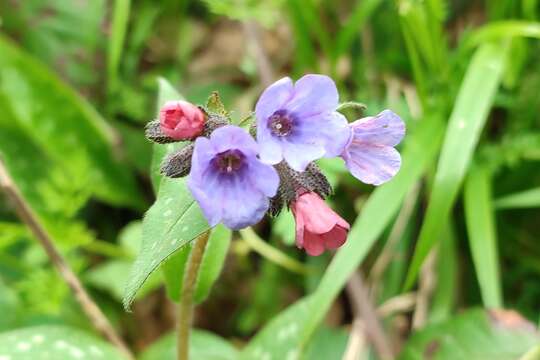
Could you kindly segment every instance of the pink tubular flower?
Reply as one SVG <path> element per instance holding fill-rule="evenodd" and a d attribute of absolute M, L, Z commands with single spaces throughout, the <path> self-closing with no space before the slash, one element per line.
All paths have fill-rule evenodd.
<path fill-rule="evenodd" d="M 305 192 L 300 194 L 292 204 L 291 209 L 295 218 L 296 224 L 296 243 L 299 248 L 304 248 L 309 255 L 313 256 L 317 256 L 323 253 L 327 249 L 336 249 L 345 244 L 350 226 L 347 222 L 326 205 L 323 199 L 313 192 Z"/>
<path fill-rule="evenodd" d="M 160 115 L 159 117 L 161 130 L 166 135 L 176 140 L 191 140 L 201 135 L 205 124 L 205 117 L 202 111 L 194 105 L 185 101 L 168 101 L 160 110 Z"/>

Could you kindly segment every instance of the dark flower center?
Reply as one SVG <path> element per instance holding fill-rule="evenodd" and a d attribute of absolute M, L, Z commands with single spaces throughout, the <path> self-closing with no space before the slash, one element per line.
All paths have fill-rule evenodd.
<path fill-rule="evenodd" d="M 243 167 L 245 157 L 243 153 L 238 150 L 234 149 L 225 151 L 216 155 L 212 161 L 213 165 L 216 167 L 219 172 L 229 174 L 237 171 Z"/>
<path fill-rule="evenodd" d="M 280 137 L 289 135 L 293 129 L 294 121 L 294 117 L 289 113 L 285 110 L 278 110 L 268 118 L 268 125 L 273 135 L 280 136 Z"/>

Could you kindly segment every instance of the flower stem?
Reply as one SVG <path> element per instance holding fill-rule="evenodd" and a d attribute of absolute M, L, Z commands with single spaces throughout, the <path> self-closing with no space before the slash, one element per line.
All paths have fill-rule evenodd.
<path fill-rule="evenodd" d="M 195 239 L 188 262 L 186 271 L 184 275 L 181 297 L 178 309 L 177 324 L 177 360 L 189 360 L 189 340 L 193 315 L 193 297 L 199 270 L 208 239 L 211 231 L 207 231 Z"/>
<path fill-rule="evenodd" d="M 247 228 L 239 231 L 242 238 L 250 248 L 268 260 L 292 272 L 302 274 L 306 274 L 310 271 L 304 264 L 289 256 L 262 240 L 255 232 L 252 228 Z"/>

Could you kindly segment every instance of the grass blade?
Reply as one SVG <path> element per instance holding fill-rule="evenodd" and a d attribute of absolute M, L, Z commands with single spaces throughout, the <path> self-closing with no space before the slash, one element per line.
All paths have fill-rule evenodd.
<path fill-rule="evenodd" d="M 458 97 L 449 121 L 432 191 L 424 222 L 422 226 L 410 269 L 405 282 L 405 288 L 410 289 L 413 285 L 424 260 L 435 243 L 441 230 L 445 225 L 468 167 L 474 149 L 486 120 L 502 77 L 507 47 L 503 45 L 485 44 L 477 50 L 470 64 L 459 92 Z"/>
<path fill-rule="evenodd" d="M 464 190 L 464 197 L 465 213 L 469 242 L 476 273 L 479 283 L 482 297 L 485 307 L 496 308 L 502 307 L 502 299 L 500 283 L 495 224 L 492 205 L 490 176 L 486 170 L 475 165 L 471 170 L 465 183 Z"/>
<path fill-rule="evenodd" d="M 533 208 L 540 207 L 540 187 L 535 188 L 519 192 L 504 196 L 495 200 L 494 204 L 497 209 L 529 208 Z"/>
<path fill-rule="evenodd" d="M 475 31 L 467 41 L 466 45 L 471 47 L 490 41 L 513 37 L 526 37 L 540 39 L 540 23 L 520 20 L 509 20 L 507 21 L 503 21 L 493 22 Z"/>
<path fill-rule="evenodd" d="M 108 85 L 108 90 L 111 91 L 115 89 L 118 84 L 118 70 L 128 24 L 130 10 L 131 0 L 115 0 L 114 3 L 111 31 L 108 46 L 107 63 Z"/>

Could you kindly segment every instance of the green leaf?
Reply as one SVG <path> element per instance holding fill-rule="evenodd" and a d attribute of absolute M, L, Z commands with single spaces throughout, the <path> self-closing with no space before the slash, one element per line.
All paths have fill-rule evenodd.
<path fill-rule="evenodd" d="M 30 327 L 2 333 L 0 335 L 0 359 L 27 360 L 46 359 L 79 360 L 84 358 L 89 359 L 126 360 L 126 358 L 116 349 L 111 345 L 78 329 L 64 326 L 43 325 L 43 326 Z"/>
<path fill-rule="evenodd" d="M 347 331 L 340 329 L 334 329 L 326 327 L 321 327 L 314 335 L 308 345 L 307 345 L 304 357 L 305 359 L 314 360 L 343 359 L 349 337 Z"/>
<path fill-rule="evenodd" d="M 471 157 L 485 123 L 495 95 L 501 80 L 507 48 L 503 45 L 485 44 L 477 50 L 470 64 L 459 92 L 456 103 L 449 121 L 437 169 L 434 183 L 425 217 L 405 284 L 405 288 L 410 289 L 413 285 L 422 263 L 437 240 L 440 232 L 448 219 L 452 206 L 455 201 L 462 181 L 465 176 Z"/>
<path fill-rule="evenodd" d="M 238 360 L 238 355 L 236 349 L 223 339 L 215 335 L 205 331 L 196 329 L 192 331 L 190 339 L 190 349 L 189 360 Z M 162 337 L 148 348 L 140 355 L 139 360 L 172 360 L 176 359 L 176 334 L 172 333 Z"/>
<path fill-rule="evenodd" d="M 231 240 L 232 232 L 223 225 L 219 225 L 212 230 L 210 237 L 206 246 L 199 270 L 194 297 L 196 304 L 205 300 L 209 293 L 213 284 L 217 279 L 224 264 Z M 179 301 L 181 296 L 181 292 L 185 270 L 191 251 L 191 246 L 185 246 L 163 264 L 163 269 L 169 298 L 174 301 Z"/>
<path fill-rule="evenodd" d="M 538 187 L 515 193 L 503 196 L 495 200 L 494 204 L 497 209 L 504 209 L 527 208 L 535 208 L 540 207 L 540 187 Z"/>
<path fill-rule="evenodd" d="M 0 36 L 0 98 L 1 113 L 9 112 L 18 126 L 30 140 L 29 146 L 35 147 L 51 161 L 56 164 L 73 179 L 81 178 L 86 180 L 91 192 L 105 200 L 118 205 L 142 206 L 142 200 L 129 169 L 119 161 L 113 147 L 117 141 L 115 133 L 94 108 L 71 88 L 60 80 L 43 65 L 21 51 L 4 37 Z M 32 156 L 26 161 L 35 162 Z"/>
<path fill-rule="evenodd" d="M 413 335 L 408 341 L 399 357 L 400 360 L 422 360 L 426 359 L 451 360 L 486 359 L 511 360 L 517 359 L 529 349 L 540 342 L 540 338 L 533 325 L 512 312 L 504 311 L 488 312 L 478 309 L 467 311 L 444 322 L 427 326 Z"/>
<path fill-rule="evenodd" d="M 491 194 L 491 180 L 488 171 L 478 166 L 473 166 L 470 171 L 464 186 L 464 204 L 469 244 L 471 251 L 476 273 L 480 287 L 484 306 L 490 308 L 501 308 L 503 304 L 500 285 L 501 284 L 498 257 L 495 223 Z"/>
<path fill-rule="evenodd" d="M 456 250 L 456 237 L 453 225 L 450 221 L 447 226 L 443 231 L 441 241 L 437 253 L 436 274 L 437 278 L 435 287 L 431 302 L 429 314 L 429 323 L 434 323 L 448 319 L 451 315 L 455 307 L 456 299 L 458 264 Z"/>
<path fill-rule="evenodd" d="M 349 277 L 357 268 L 381 234 L 397 213 L 407 193 L 420 178 L 435 157 L 442 137 L 443 127 L 440 120 L 435 117 L 425 119 L 412 135 L 408 136 L 403 154 L 403 166 L 397 176 L 390 182 L 376 189 L 366 203 L 361 214 L 352 226 L 347 242 L 338 252 L 331 263 L 315 292 L 292 305 L 275 318 L 259 332 L 242 352 L 242 359 L 252 359 L 267 353 L 267 358 L 279 360 L 286 358 L 290 354 L 297 354 L 308 341 L 325 316 L 332 303 L 339 294 Z"/>
<path fill-rule="evenodd" d="M 231 230 L 222 225 L 219 225 L 213 229 L 204 253 L 198 276 L 194 297 L 195 303 L 200 303 L 207 298 L 213 285 L 218 278 L 224 265 L 231 241 L 232 234 Z"/>
<path fill-rule="evenodd" d="M 161 264 L 177 251 L 188 244 L 194 239 L 210 228 L 199 207 L 193 199 L 184 179 L 173 179 L 163 178 L 159 190 L 156 201 L 147 212 L 143 220 L 142 241 L 141 250 L 132 268 L 128 281 L 124 297 L 124 307 L 129 308 L 136 294 L 152 272 L 156 270 Z"/>
<path fill-rule="evenodd" d="M 107 66 L 109 86 L 109 91 L 116 89 L 118 78 L 118 69 L 122 55 L 122 51 L 127 30 L 131 3 L 131 0 L 114 0 L 113 16 L 112 20 L 111 33 L 108 44 L 107 62 Z"/>

